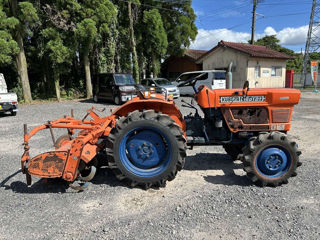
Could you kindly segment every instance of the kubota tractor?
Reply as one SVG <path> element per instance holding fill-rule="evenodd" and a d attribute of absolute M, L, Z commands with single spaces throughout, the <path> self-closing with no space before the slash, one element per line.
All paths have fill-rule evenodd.
<path fill-rule="evenodd" d="M 165 186 L 167 180 L 173 180 L 178 172 L 183 168 L 186 155 L 187 146 L 222 145 L 230 156 L 234 159 L 240 159 L 243 163 L 244 170 L 252 181 L 262 186 L 277 186 L 288 182 L 288 178 L 296 175 L 296 168 L 301 165 L 299 158 L 300 153 L 295 142 L 289 140 L 286 134 L 289 130 L 293 106 L 299 102 L 300 92 L 294 89 L 249 89 L 247 81 L 242 89 L 232 89 L 212 90 L 203 85 L 196 89 L 195 84 L 202 75 L 180 83 L 179 86 L 192 86 L 195 92 L 194 97 L 203 113 L 199 114 L 197 108 L 185 101 L 183 105 L 195 109 L 194 115 L 183 116 L 172 99 L 139 90 L 137 97 L 114 110 L 110 116 L 104 117 L 99 117 L 94 108 L 89 109 L 83 120 L 77 120 L 70 116 L 46 123 L 28 132 L 26 124 L 24 139 L 25 151 L 21 159 L 22 169 L 27 178 L 27 184 L 31 185 L 31 175 L 43 178 L 61 178 L 71 183 L 77 180 L 88 181 L 92 179 L 98 164 L 97 155 L 103 156 L 119 180 L 126 180 L 132 187 L 138 185 L 144 188 Z M 29 154 L 29 139 L 42 129 L 49 129 L 56 149 L 31 158 Z M 64 128 L 68 133 L 55 140 L 53 133 L 53 128 Z M 70 185 L 76 189 L 82 190 L 83 186 L 77 187 Z M 88 116 L 92 119 L 85 120 Z"/>

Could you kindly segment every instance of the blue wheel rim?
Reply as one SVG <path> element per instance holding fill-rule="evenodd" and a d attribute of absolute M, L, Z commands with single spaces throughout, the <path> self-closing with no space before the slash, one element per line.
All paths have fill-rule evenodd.
<path fill-rule="evenodd" d="M 270 178 L 277 178 L 282 176 L 286 174 L 288 171 L 291 165 L 292 159 L 290 154 L 286 149 L 279 146 L 271 146 L 261 151 L 258 156 L 256 162 L 256 167 L 258 171 L 263 177 Z"/>
<path fill-rule="evenodd" d="M 120 159 L 123 165 L 128 171 L 137 176 L 147 178 L 156 176 L 160 174 L 165 171 L 170 163 L 172 156 L 172 147 L 167 137 L 160 129 L 152 127 L 139 127 L 131 130 L 123 137 L 120 143 L 119 153 Z"/>

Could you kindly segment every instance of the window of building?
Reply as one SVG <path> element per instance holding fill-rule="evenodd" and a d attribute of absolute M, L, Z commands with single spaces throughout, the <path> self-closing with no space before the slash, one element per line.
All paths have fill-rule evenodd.
<path fill-rule="evenodd" d="M 274 66 L 271 68 L 271 76 L 274 77 L 281 77 L 282 75 L 282 67 Z"/>
<path fill-rule="evenodd" d="M 260 72 L 260 67 L 258 64 L 256 67 L 255 65 L 255 69 L 254 76 L 256 78 L 260 78 L 260 74 L 261 70 Z"/>

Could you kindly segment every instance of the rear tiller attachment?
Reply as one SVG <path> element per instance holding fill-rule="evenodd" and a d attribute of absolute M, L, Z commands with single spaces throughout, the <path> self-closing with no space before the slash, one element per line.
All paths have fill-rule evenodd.
<path fill-rule="evenodd" d="M 26 174 L 27 184 L 31 186 L 31 175 L 43 178 L 61 178 L 69 182 L 73 182 L 78 179 L 84 182 L 90 181 L 94 176 L 96 169 L 96 154 L 103 149 L 105 144 L 104 137 L 109 135 L 110 131 L 115 125 L 115 116 L 109 116 L 101 119 L 93 110 L 98 110 L 93 107 L 87 110 L 87 113 L 83 120 L 77 120 L 72 117 L 74 116 L 66 116 L 63 118 L 53 121 L 49 121 L 47 123 L 35 128 L 30 132 L 28 133 L 26 124 L 24 124 L 24 153 L 21 159 L 22 172 Z M 44 129 L 49 129 L 56 150 L 43 153 L 31 158 L 29 152 L 30 148 L 29 141 L 35 134 Z M 68 133 L 60 137 L 56 140 L 53 134 L 53 128 L 66 128 Z M 82 190 L 87 184 L 81 184 L 81 186 L 77 186 L 69 185 L 76 190 Z M 74 138 L 75 130 L 81 130 L 75 138 Z M 84 120 L 90 116 L 93 120 Z"/>

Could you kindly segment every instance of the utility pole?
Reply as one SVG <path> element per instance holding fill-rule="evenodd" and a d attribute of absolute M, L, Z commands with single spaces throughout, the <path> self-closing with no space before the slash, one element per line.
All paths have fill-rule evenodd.
<path fill-rule="evenodd" d="M 254 40 L 255 28 L 256 17 L 256 13 L 257 1 L 259 0 L 253 0 L 253 6 L 252 15 L 253 13 L 252 18 L 252 25 L 251 40 L 251 44 L 254 44 Z"/>
<path fill-rule="evenodd" d="M 320 0 L 313 0 L 312 8 L 310 18 L 309 24 L 309 28 L 307 38 L 305 49 L 303 65 L 303 73 L 302 71 L 300 82 L 302 83 L 303 81 L 303 86 L 306 87 L 307 79 L 307 71 L 308 65 L 310 61 L 310 54 L 319 50 L 320 46 L 320 39 L 317 35 L 317 31 L 319 30 L 320 24 Z"/>

